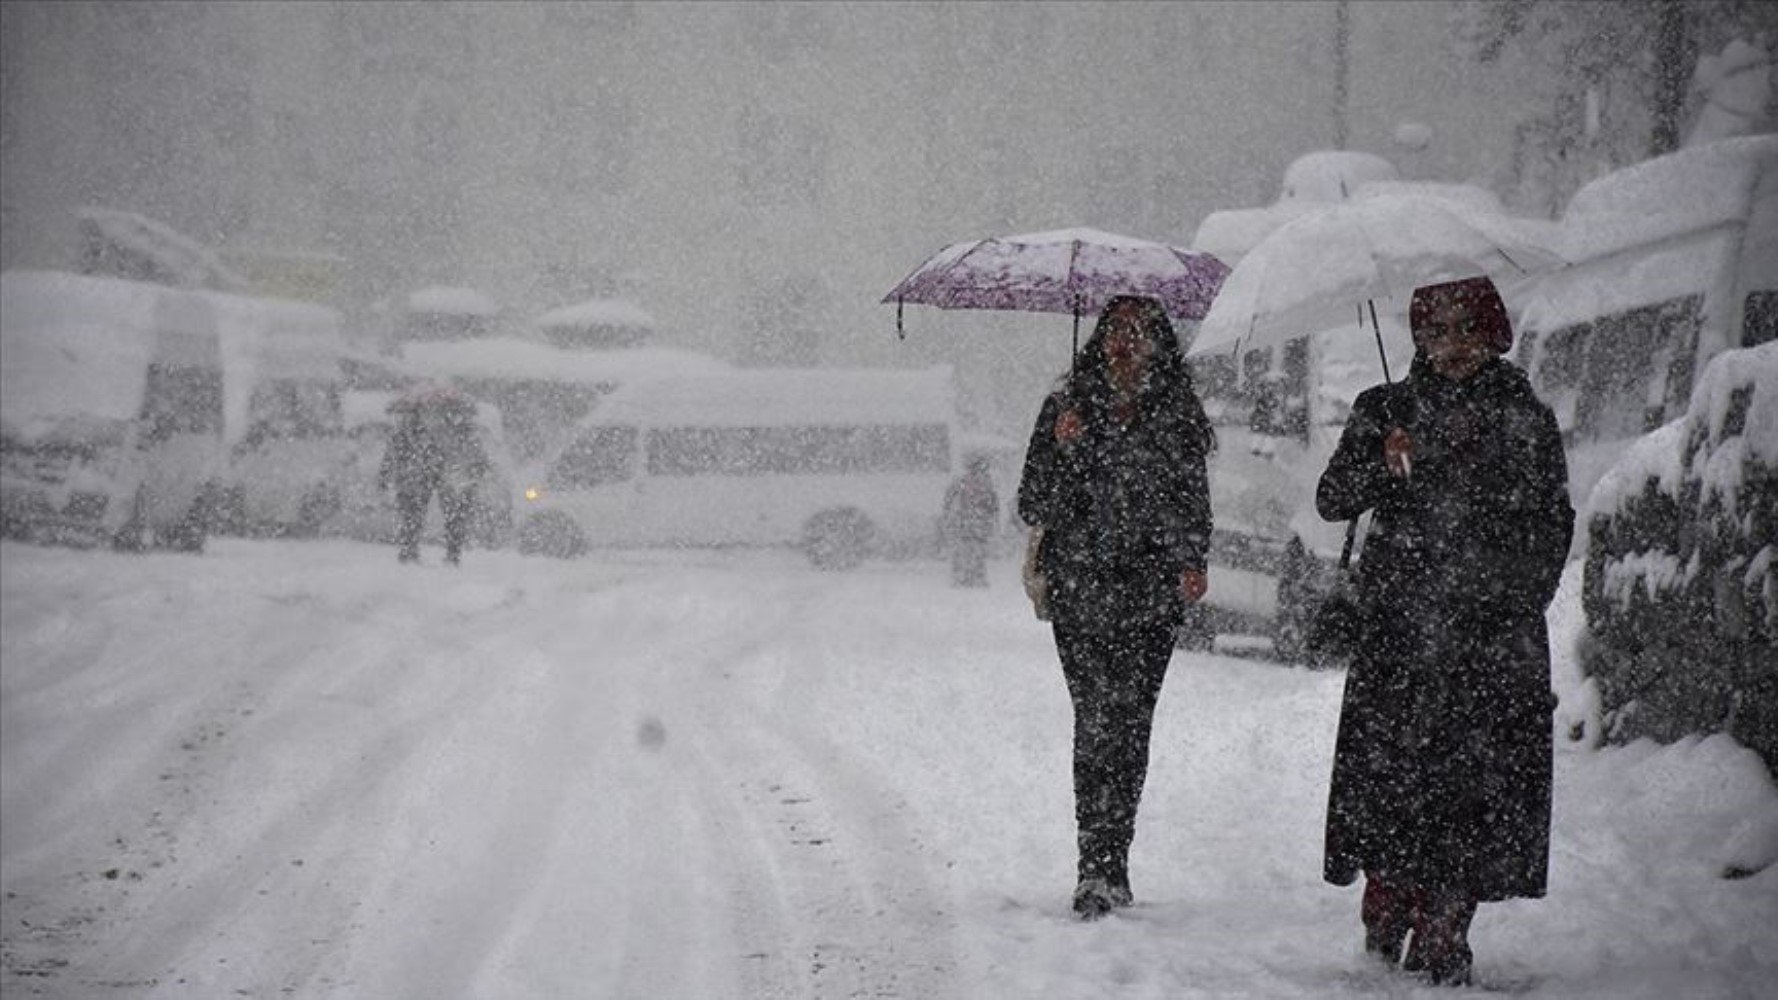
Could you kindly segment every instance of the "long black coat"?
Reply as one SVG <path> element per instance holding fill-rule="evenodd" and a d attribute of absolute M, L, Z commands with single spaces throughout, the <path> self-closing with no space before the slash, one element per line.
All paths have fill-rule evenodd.
<path fill-rule="evenodd" d="M 1551 695 L 1545 610 L 1552 599 L 1568 552 L 1574 522 L 1562 445 L 1555 419 L 1516 366 L 1496 360 L 1468 380 L 1453 383 L 1418 365 L 1405 382 L 1361 394 L 1316 493 L 1318 512 L 1332 522 L 1375 509 L 1362 551 L 1358 589 L 1370 617 L 1346 680 L 1328 807 L 1324 877 L 1348 885 L 1361 870 L 1380 870 L 1427 887 L 1461 888 L 1480 900 L 1541 896 L 1546 888 L 1551 790 Z M 1404 480 L 1389 476 L 1383 461 L 1382 438 L 1399 424 L 1415 439 L 1411 476 Z"/>
<path fill-rule="evenodd" d="M 1113 632 L 1136 626 L 1178 623 L 1184 605 L 1178 586 L 1185 568 L 1203 570 L 1212 524 L 1206 467 L 1208 441 L 1202 435 L 1202 408 L 1188 391 L 1148 394 L 1129 425 L 1120 425 L 1103 407 L 1057 392 L 1045 400 L 1031 437 L 1018 494 L 1019 514 L 1027 524 L 1045 528 L 1038 565 L 1048 581 L 1051 614 L 1058 625 L 1097 632 Z M 1054 431 L 1059 414 L 1073 407 L 1085 418 L 1085 435 L 1065 447 L 1057 442 Z"/>

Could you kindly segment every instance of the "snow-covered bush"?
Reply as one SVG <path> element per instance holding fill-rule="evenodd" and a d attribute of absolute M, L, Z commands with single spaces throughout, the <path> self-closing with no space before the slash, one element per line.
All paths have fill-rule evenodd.
<path fill-rule="evenodd" d="M 1773 564 L 1778 554 L 1778 346 L 1777 342 L 1721 354 L 1707 366 L 1684 417 L 1640 439 L 1599 483 L 1589 500 L 1583 600 L 1590 636 L 1584 650 L 1584 669 L 1599 682 L 1609 740 L 1627 740 L 1645 736 L 1666 741 L 1691 733 L 1726 731 L 1757 752 L 1778 772 L 1778 580 Z"/>

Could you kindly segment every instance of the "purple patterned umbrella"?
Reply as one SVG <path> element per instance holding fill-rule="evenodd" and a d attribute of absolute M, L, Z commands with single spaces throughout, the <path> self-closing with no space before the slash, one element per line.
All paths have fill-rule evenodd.
<path fill-rule="evenodd" d="M 892 289 L 882 302 L 895 302 L 899 307 L 906 302 L 947 308 L 1071 313 L 1077 317 L 1098 312 L 1113 296 L 1136 295 L 1157 299 L 1168 314 L 1179 319 L 1201 319 L 1206 313 L 1230 268 L 1210 254 L 1091 229 L 1079 228 L 962 242 L 945 247 Z"/>

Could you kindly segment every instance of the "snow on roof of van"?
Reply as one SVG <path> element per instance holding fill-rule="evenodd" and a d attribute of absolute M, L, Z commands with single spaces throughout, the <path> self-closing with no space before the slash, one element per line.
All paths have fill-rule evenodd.
<path fill-rule="evenodd" d="M 337 378 L 339 360 L 350 353 L 341 333 L 338 312 L 313 303 L 203 290 L 182 290 L 145 282 L 51 271 L 10 271 L 0 276 L 0 328 L 4 333 L 4 409 L 9 425 L 43 425 L 43 418 L 131 419 L 139 412 L 145 367 L 155 345 L 155 326 L 174 314 L 215 329 L 224 371 L 225 437 L 232 442 L 243 435 L 252 384 L 262 377 Z"/>
<path fill-rule="evenodd" d="M 511 336 L 447 342 L 409 342 L 402 347 L 406 365 L 423 374 L 446 377 L 503 378 L 595 384 L 620 383 L 634 379 L 727 369 L 727 363 L 711 355 L 679 349 L 648 347 L 600 350 L 565 349 Z"/>
<path fill-rule="evenodd" d="M 1223 210 L 1210 213 L 1201 222 L 1191 242 L 1191 249 L 1209 253 L 1232 266 L 1264 238 L 1288 221 L 1323 206 L 1313 202 L 1297 200 L 1256 208 Z"/>
<path fill-rule="evenodd" d="M 594 299 L 546 312 L 535 322 L 538 327 L 563 327 L 604 326 L 651 329 L 656 326 L 654 317 L 638 305 L 624 299 Z"/>
<path fill-rule="evenodd" d="M 1576 262 L 1748 217 L 1758 175 L 1778 165 L 1778 136 L 1766 135 L 1731 139 L 1684 149 L 1612 172 L 1585 185 L 1573 196 L 1562 218 L 1565 257 Z"/>
<path fill-rule="evenodd" d="M 1299 200 L 1328 204 L 1347 200 L 1360 185 L 1368 182 L 1398 180 L 1400 175 L 1394 164 L 1381 157 L 1366 153 L 1342 150 L 1320 150 L 1303 155 L 1286 167 L 1279 202 Z"/>
<path fill-rule="evenodd" d="M 153 322 L 161 292 L 173 290 L 138 282 L 49 271 L 8 271 L 0 275 L 0 417 L 10 433 L 28 440 L 40 439 L 67 421 L 133 419 L 141 409 L 146 368 L 153 351 Z"/>
<path fill-rule="evenodd" d="M 429 286 L 415 291 L 408 296 L 407 307 L 409 312 L 486 317 L 497 315 L 499 311 L 498 304 L 490 297 L 475 289 L 445 286 Z"/>
<path fill-rule="evenodd" d="M 1297 217 L 1343 200 L 1357 200 L 1405 194 L 1428 197 L 1456 203 L 1471 210 L 1491 214 L 1505 214 L 1504 204 L 1494 192 L 1474 184 L 1383 179 L 1358 181 L 1350 190 L 1348 198 L 1329 201 L 1298 197 L 1260 208 L 1225 210 L 1209 213 L 1201 223 L 1192 241 L 1192 249 L 1213 254 L 1231 266 L 1278 228 Z"/>
<path fill-rule="evenodd" d="M 951 367 L 938 366 L 925 369 L 752 369 L 630 382 L 601 400 L 588 421 L 601 424 L 631 423 L 643 426 L 763 426 L 786 425 L 953 423 L 955 398 Z"/>
<path fill-rule="evenodd" d="M 1361 183 L 1353 194 L 1353 200 L 1408 195 L 1422 196 L 1451 202 L 1476 212 L 1487 214 L 1506 214 L 1505 205 L 1496 193 L 1479 185 L 1467 183 L 1420 181 L 1387 180 Z"/>

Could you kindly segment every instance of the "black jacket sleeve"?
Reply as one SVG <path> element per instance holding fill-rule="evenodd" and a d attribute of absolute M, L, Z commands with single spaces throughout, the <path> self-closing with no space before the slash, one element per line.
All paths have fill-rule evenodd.
<path fill-rule="evenodd" d="M 1528 470 L 1522 487 L 1528 494 L 1528 516 L 1523 518 L 1521 543 L 1525 561 L 1522 572 L 1512 577 L 1520 583 L 1518 601 L 1524 608 L 1540 613 L 1549 606 L 1558 587 L 1572 541 L 1575 515 L 1570 498 L 1565 454 L 1558 424 L 1552 412 L 1545 406 L 1538 404 L 1530 435 Z"/>
<path fill-rule="evenodd" d="M 1063 397 L 1060 392 L 1046 398 L 1036 422 L 1027 450 L 1017 497 L 1019 517 L 1028 525 L 1041 526 L 1053 523 L 1059 507 L 1060 451 L 1053 433 L 1056 421 L 1063 408 Z"/>
<path fill-rule="evenodd" d="M 1398 486 L 1388 472 L 1383 457 L 1383 441 L 1389 430 L 1405 422 L 1400 396 L 1406 389 L 1398 384 L 1371 388 L 1360 394 L 1355 402 L 1337 447 L 1319 481 L 1316 496 L 1316 510 L 1327 521 L 1349 520 L 1375 507 Z"/>
<path fill-rule="evenodd" d="M 1179 541 L 1178 558 L 1186 568 L 1201 572 L 1205 570 L 1213 527 L 1213 515 L 1211 506 L 1206 457 L 1199 451 L 1186 463 L 1184 496 L 1186 505 L 1184 530 Z"/>

